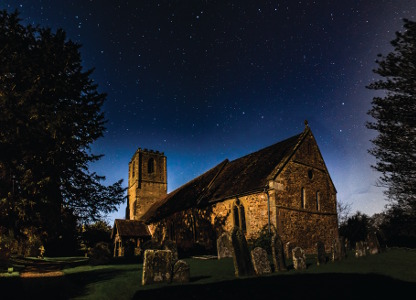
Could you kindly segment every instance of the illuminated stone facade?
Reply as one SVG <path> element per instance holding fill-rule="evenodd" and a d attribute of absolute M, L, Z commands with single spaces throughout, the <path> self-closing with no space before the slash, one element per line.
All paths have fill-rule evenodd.
<path fill-rule="evenodd" d="M 126 219 L 135 220 L 139 220 L 144 213 L 158 200 L 166 196 L 167 190 L 167 180 L 166 157 L 162 152 L 139 148 L 134 154 L 129 164 L 128 193 L 128 201 L 126 211 Z"/>
<path fill-rule="evenodd" d="M 168 237 L 177 242 L 179 248 L 185 251 L 196 247 L 203 248 L 214 253 L 216 245 L 216 238 L 225 231 L 230 232 L 235 225 L 242 228 L 248 241 L 256 239 L 263 228 L 275 227 L 283 242 L 302 247 L 309 253 L 316 251 L 316 242 L 323 241 L 326 251 L 330 251 L 332 240 L 338 238 L 336 202 L 336 191 L 311 130 L 307 125 L 303 133 L 231 162 L 227 160 L 157 201 L 149 200 L 153 205 L 146 213 L 139 215 L 130 215 L 147 223 L 153 238 L 160 241 Z M 150 205 L 141 205 L 142 209 Z M 142 199 L 149 199 L 153 196 L 149 196 Z M 156 190 L 157 195 L 161 190 Z"/>

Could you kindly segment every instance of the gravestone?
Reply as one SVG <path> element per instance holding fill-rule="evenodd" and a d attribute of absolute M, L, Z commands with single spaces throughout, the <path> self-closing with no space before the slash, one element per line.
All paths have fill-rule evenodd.
<path fill-rule="evenodd" d="M 348 238 L 345 238 L 344 244 L 346 249 L 346 251 L 348 251 L 352 250 L 351 245 L 351 244 Z"/>
<path fill-rule="evenodd" d="M 176 243 L 174 241 L 167 239 L 162 242 L 162 249 L 165 250 L 170 250 L 172 253 L 172 258 L 174 264 L 178 259 L 178 252 Z"/>
<path fill-rule="evenodd" d="M 318 266 L 326 263 L 327 262 L 327 258 L 326 256 L 324 243 L 322 241 L 318 241 L 316 244 L 317 258 L 316 256 Z"/>
<path fill-rule="evenodd" d="M 260 247 L 256 247 L 255 249 L 251 251 L 251 256 L 254 269 L 256 275 L 270 274 L 271 272 L 270 262 L 269 261 L 267 251 Z"/>
<path fill-rule="evenodd" d="M 293 265 L 295 270 L 303 270 L 307 268 L 306 263 L 306 256 L 304 250 L 300 247 L 295 247 L 292 251 L 292 255 Z"/>
<path fill-rule="evenodd" d="M 172 264 L 172 252 L 169 250 L 146 250 L 144 254 L 143 272 L 142 279 L 142 285 L 147 285 L 155 283 L 167 282 L 171 282 Z"/>
<path fill-rule="evenodd" d="M 189 282 L 190 278 L 190 268 L 189 264 L 182 260 L 179 260 L 174 264 L 173 269 L 173 277 L 172 281 L 175 282 L 181 283 L 185 283 Z"/>
<path fill-rule="evenodd" d="M 333 262 L 338 261 L 344 258 L 345 256 L 345 249 L 346 248 L 342 247 L 342 243 L 340 239 L 338 238 L 334 238 L 336 239 L 333 239 L 331 247 L 331 261 Z M 344 248 L 344 252 L 343 250 Z"/>
<path fill-rule="evenodd" d="M 283 243 L 279 235 L 275 232 L 272 236 L 271 241 L 272 257 L 274 266 L 274 270 L 275 272 L 286 271 L 287 269 L 285 261 L 285 257 L 283 247 Z"/>
<path fill-rule="evenodd" d="M 247 242 L 243 233 L 240 228 L 234 227 L 231 234 L 231 240 L 233 248 L 233 259 L 236 277 L 245 276 L 249 276 L 254 275 L 254 270 L 250 256 L 249 250 L 248 249 Z"/>
<path fill-rule="evenodd" d="M 292 257 L 292 251 L 295 247 L 295 245 L 291 242 L 287 242 L 285 245 L 285 257 L 290 258 L 288 257 Z"/>
<path fill-rule="evenodd" d="M 233 257 L 232 250 L 233 252 L 231 240 L 231 235 L 227 232 L 222 233 L 220 236 L 217 240 L 217 251 L 218 259 Z"/>
<path fill-rule="evenodd" d="M 356 242 L 355 253 L 355 257 L 359 257 L 366 256 L 366 246 L 364 242 L 362 241 L 358 241 L 360 242 Z"/>
<path fill-rule="evenodd" d="M 367 245 L 369 254 L 376 254 L 380 253 L 380 245 L 378 241 L 377 236 L 375 232 L 370 232 L 367 237 Z"/>

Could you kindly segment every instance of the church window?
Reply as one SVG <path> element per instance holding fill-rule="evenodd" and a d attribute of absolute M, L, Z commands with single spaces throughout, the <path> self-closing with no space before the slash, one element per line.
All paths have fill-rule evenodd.
<path fill-rule="evenodd" d="M 134 160 L 131 167 L 132 169 L 132 178 L 136 177 L 135 176 L 135 167 Z"/>
<path fill-rule="evenodd" d="M 244 233 L 246 230 L 245 210 L 243 204 L 237 199 L 236 203 L 235 203 L 233 208 L 234 222 L 234 226 L 235 226 L 239 227 Z"/>
<path fill-rule="evenodd" d="M 241 204 L 239 208 L 240 220 L 240 227 L 244 233 L 246 231 L 246 227 L 245 214 L 244 206 Z"/>
<path fill-rule="evenodd" d="M 173 221 L 171 221 L 170 223 L 169 221 L 168 231 L 168 235 L 170 240 L 175 241 L 176 241 L 175 225 Z"/>
<path fill-rule="evenodd" d="M 313 170 L 308 170 L 308 177 L 311 181 L 313 178 Z"/>
<path fill-rule="evenodd" d="M 238 206 L 235 205 L 233 209 L 234 219 L 234 226 L 240 227 L 239 226 L 240 222 L 239 221 L 239 211 Z"/>
<path fill-rule="evenodd" d="M 316 193 L 316 210 L 319 211 L 320 209 L 320 193 L 318 190 Z"/>
<path fill-rule="evenodd" d="M 301 190 L 301 208 L 304 209 L 305 207 L 306 199 L 306 195 L 305 188 L 302 187 Z"/>
<path fill-rule="evenodd" d="M 148 171 L 149 175 L 150 173 L 154 173 L 154 159 L 152 158 L 151 157 L 148 161 Z"/>

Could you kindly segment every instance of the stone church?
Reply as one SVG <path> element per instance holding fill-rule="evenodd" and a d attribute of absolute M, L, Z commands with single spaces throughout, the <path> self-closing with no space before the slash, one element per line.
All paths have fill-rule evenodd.
<path fill-rule="evenodd" d="M 189 251 L 196 248 L 215 253 L 216 239 L 225 231 L 231 232 L 234 226 L 240 227 L 249 242 L 255 240 L 262 230 L 276 229 L 284 243 L 290 242 L 305 249 L 309 253 L 315 251 L 315 242 L 322 241 L 325 245 L 326 251 L 330 251 L 332 240 L 338 236 L 336 190 L 310 127 L 306 121 L 304 131 L 292 137 L 232 161 L 226 159 L 203 174 L 180 187 L 167 195 L 167 180 L 166 157 L 163 153 L 139 148 L 133 156 L 129 164 L 129 180 L 126 219 L 148 227 L 147 236 L 136 236 L 137 247 L 150 234 L 154 240 L 161 241 L 168 238 L 176 242 L 181 251 Z"/>

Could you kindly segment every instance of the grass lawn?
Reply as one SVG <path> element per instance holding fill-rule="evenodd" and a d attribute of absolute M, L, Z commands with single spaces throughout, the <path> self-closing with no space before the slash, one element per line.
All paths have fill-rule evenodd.
<path fill-rule="evenodd" d="M 316 266 L 313 259 L 308 260 L 308 269 L 304 271 L 296 271 L 292 269 L 286 272 L 276 273 L 261 277 L 255 277 L 235 278 L 232 259 L 214 260 L 184 259 L 191 265 L 191 283 L 182 285 L 178 284 L 161 284 L 146 286 L 141 286 L 142 264 L 117 264 L 101 266 L 80 266 L 63 269 L 64 276 L 57 277 L 39 278 L 0 277 L 0 299 L 165 299 L 260 299 L 260 297 L 269 297 L 270 293 L 276 294 L 276 298 L 291 299 L 303 297 L 310 299 L 385 299 L 394 297 L 400 298 L 416 290 L 416 250 L 391 249 L 382 254 L 357 258 L 350 256 L 343 261 Z"/>

